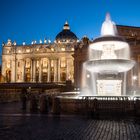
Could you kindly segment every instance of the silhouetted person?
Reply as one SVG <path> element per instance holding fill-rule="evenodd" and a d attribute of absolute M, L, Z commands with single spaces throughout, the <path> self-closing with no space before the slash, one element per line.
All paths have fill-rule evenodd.
<path fill-rule="evenodd" d="M 27 92 L 26 88 L 23 88 L 21 93 L 21 97 L 22 107 L 23 110 L 26 110 L 27 100 Z"/>
<path fill-rule="evenodd" d="M 35 95 L 33 94 L 31 94 L 30 97 L 30 111 L 33 112 L 37 111 L 38 106 L 37 101 L 37 99 Z"/>

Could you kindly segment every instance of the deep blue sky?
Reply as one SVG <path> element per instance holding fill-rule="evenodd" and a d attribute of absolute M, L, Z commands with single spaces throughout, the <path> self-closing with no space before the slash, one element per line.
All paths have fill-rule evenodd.
<path fill-rule="evenodd" d="M 0 0 L 0 46 L 4 42 L 6 42 L 8 38 L 12 39 L 14 41 L 15 39 L 17 43 L 21 45 L 24 40 L 28 44 L 33 40 L 39 41 L 40 39 L 49 38 L 53 41 L 57 33 L 61 31 L 65 21 L 68 20 L 72 31 L 80 38 L 86 34 L 90 39 L 96 37 L 100 34 L 100 28 L 103 21 L 105 17 L 106 12 L 110 12 L 111 16 L 113 20 L 116 24 L 135 26 L 140 26 L 140 0 Z M 0 53 L 1 55 L 1 50 Z"/>

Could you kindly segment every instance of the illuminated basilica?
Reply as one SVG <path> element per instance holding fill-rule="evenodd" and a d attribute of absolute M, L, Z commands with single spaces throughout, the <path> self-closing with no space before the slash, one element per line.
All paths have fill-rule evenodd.
<path fill-rule="evenodd" d="M 26 45 L 24 41 L 22 45 L 18 45 L 10 40 L 1 47 L 3 48 L 2 55 L 2 75 L 4 79 L 3 82 L 38 82 L 42 83 L 51 82 L 62 83 L 68 80 L 70 80 L 74 83 L 75 87 L 80 87 L 82 74 L 82 66 L 83 62 L 87 60 L 88 56 L 88 47 L 92 40 L 90 40 L 85 36 L 79 40 L 75 34 L 71 31 L 68 23 L 66 22 L 63 27 L 63 30 L 57 34 L 54 43 L 49 40 L 40 41 L 39 45 L 35 40 L 30 45 Z M 133 59 L 137 62 L 137 66 L 132 70 L 134 71 L 129 72 L 129 77 L 130 75 L 137 76 L 133 81 L 127 81 L 133 83 L 134 81 L 137 86 L 140 86 L 140 74 L 139 70 L 140 56 L 140 28 L 138 27 L 127 26 L 117 25 L 119 35 L 123 36 L 130 45 L 131 53 L 131 59 Z"/>
<path fill-rule="evenodd" d="M 74 79 L 74 57 L 73 59 L 74 51 L 74 47 L 76 44 L 78 40 L 75 34 L 72 32 L 70 30 L 69 24 L 66 22 L 63 27 L 63 29 L 56 37 L 54 43 L 53 42 L 52 44 L 50 40 L 44 40 L 42 43 L 41 39 L 39 44 L 37 44 L 34 40 L 31 45 L 26 45 L 24 41 L 22 45 L 18 45 L 10 40 L 5 44 L 3 44 L 2 59 L 2 73 L 5 82 L 63 82 L 67 80 L 71 80 L 73 83 Z"/>

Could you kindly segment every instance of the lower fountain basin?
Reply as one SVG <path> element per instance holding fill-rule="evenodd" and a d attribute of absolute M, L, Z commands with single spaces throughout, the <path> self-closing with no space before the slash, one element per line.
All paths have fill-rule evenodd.
<path fill-rule="evenodd" d="M 128 71 L 134 67 L 135 63 L 136 62 L 132 60 L 116 59 L 104 59 L 100 60 L 91 60 L 84 63 L 85 66 L 87 70 L 92 71 L 90 72 L 106 73 L 117 73 L 124 72 Z"/>

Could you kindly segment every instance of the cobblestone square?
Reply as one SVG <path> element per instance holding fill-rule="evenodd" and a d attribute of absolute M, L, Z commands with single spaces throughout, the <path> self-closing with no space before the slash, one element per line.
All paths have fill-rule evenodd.
<path fill-rule="evenodd" d="M 85 116 L 62 115 L 58 116 L 54 116 L 51 114 L 46 114 L 42 115 L 38 113 L 34 114 L 30 114 L 29 112 L 23 114 L 19 107 L 18 103 L 13 104 L 15 103 L 9 104 L 11 103 L 7 104 L 2 104 L 0 107 L 0 139 L 3 140 L 139 140 L 140 138 L 140 122 L 138 119 L 134 118 L 125 118 L 121 119 L 111 118 L 106 118 L 102 117 L 102 119 L 98 119 L 88 118 Z"/>

